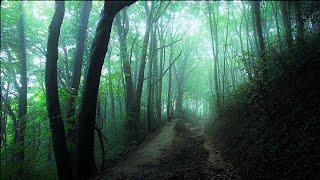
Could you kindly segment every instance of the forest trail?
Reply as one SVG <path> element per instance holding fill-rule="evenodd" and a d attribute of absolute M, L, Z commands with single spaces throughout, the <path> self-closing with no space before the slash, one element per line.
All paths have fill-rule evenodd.
<path fill-rule="evenodd" d="M 116 164 L 113 168 L 106 170 L 105 174 L 99 176 L 97 179 L 178 179 L 240 179 L 236 170 L 226 163 L 224 162 L 219 153 L 204 134 L 204 125 L 200 124 L 193 124 L 181 120 L 166 123 L 164 127 L 154 134 L 152 138 L 144 143 L 126 159 Z M 186 129 L 181 131 L 181 124 L 177 127 L 178 123 L 182 123 L 182 127 Z"/>

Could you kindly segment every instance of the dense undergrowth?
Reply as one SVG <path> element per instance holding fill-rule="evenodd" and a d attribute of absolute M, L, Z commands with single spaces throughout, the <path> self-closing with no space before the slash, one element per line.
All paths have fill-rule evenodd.
<path fill-rule="evenodd" d="M 223 106 L 215 116 L 214 120 L 207 129 L 207 133 L 211 135 L 213 140 L 221 151 L 226 159 L 239 168 L 244 178 L 295 178 L 320 179 L 320 168 L 320 89 L 320 38 L 317 36 L 301 45 L 297 45 L 291 49 L 283 50 L 279 53 L 279 47 L 269 47 L 268 51 L 265 55 L 265 64 L 264 66 L 268 73 L 267 80 L 262 78 L 262 71 L 252 72 L 252 76 L 248 83 L 243 84 L 236 92 L 225 98 Z M 257 68 L 262 65 L 257 63 Z"/>

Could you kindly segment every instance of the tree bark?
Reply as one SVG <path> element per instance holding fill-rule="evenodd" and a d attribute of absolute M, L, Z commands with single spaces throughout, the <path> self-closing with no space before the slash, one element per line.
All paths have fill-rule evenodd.
<path fill-rule="evenodd" d="M 25 149 L 24 145 L 25 139 L 25 132 L 27 116 L 27 64 L 26 43 L 25 33 L 25 29 L 24 25 L 25 23 L 22 2 L 20 2 L 18 6 L 18 9 L 21 14 L 20 15 L 18 22 L 18 30 L 19 48 L 19 52 L 20 74 L 20 82 L 21 86 L 19 89 L 19 108 L 18 117 L 19 121 L 17 142 L 21 147 L 16 156 L 18 164 L 19 163 L 23 163 L 25 157 L 24 153 Z M 21 176 L 23 175 L 23 169 L 18 170 L 18 175 Z"/>
<path fill-rule="evenodd" d="M 77 163 L 76 174 L 77 178 L 87 178 L 93 176 L 96 172 L 96 167 L 94 157 L 94 132 L 97 102 L 97 98 L 100 80 L 101 72 L 104 60 L 108 47 L 113 19 L 118 12 L 125 7 L 135 2 L 133 1 L 109 1 L 104 3 L 104 6 L 95 34 L 91 49 L 90 58 L 87 73 L 84 84 L 84 88 L 80 107 L 79 122 L 78 130 L 77 135 L 77 150 L 76 157 Z"/>
<path fill-rule="evenodd" d="M 252 10 L 254 18 L 255 23 L 255 27 L 257 34 L 256 34 L 258 38 L 258 43 L 259 47 L 258 51 L 260 55 L 261 56 L 262 56 L 265 50 L 265 46 L 264 41 L 262 29 L 261 18 L 260 5 L 260 1 L 252 1 Z"/>
<path fill-rule="evenodd" d="M 71 95 L 68 102 L 68 109 L 67 114 L 69 130 L 67 134 L 67 139 L 71 140 L 71 143 L 75 144 L 76 125 L 75 110 L 75 101 L 78 94 L 79 87 L 80 83 L 82 65 L 83 61 L 83 53 L 85 48 L 85 44 L 87 33 L 87 29 L 89 16 L 92 5 L 92 1 L 83 1 L 80 12 L 80 16 L 78 29 L 77 36 L 77 40 L 75 56 L 73 68 L 73 72 L 72 76 L 70 92 L 71 92 Z"/>
<path fill-rule="evenodd" d="M 223 74 L 222 81 L 223 85 L 222 90 L 222 102 L 224 103 L 225 92 L 226 86 L 226 81 L 225 83 L 226 79 L 226 56 L 228 43 L 229 31 L 229 25 L 230 15 L 230 11 L 228 7 L 227 25 L 226 34 L 226 36 L 224 45 L 224 49 L 223 66 Z"/>
<path fill-rule="evenodd" d="M 291 27 L 290 13 L 289 10 L 289 2 L 287 1 L 282 1 L 281 4 L 282 12 L 283 16 L 283 20 L 285 31 L 285 35 L 287 43 L 287 45 L 289 49 L 292 48 L 293 43 Z"/>
<path fill-rule="evenodd" d="M 207 6 L 209 14 L 209 19 L 210 31 L 211 39 L 212 51 L 214 58 L 214 81 L 216 97 L 216 105 L 218 109 L 220 108 L 221 104 L 220 98 L 220 94 L 218 78 L 218 64 L 219 60 L 218 51 L 218 46 L 217 25 L 218 25 L 215 17 L 213 16 L 211 8 L 209 4 L 209 2 L 207 2 Z"/>
<path fill-rule="evenodd" d="M 156 112 L 158 120 L 161 121 L 162 117 L 161 102 L 162 104 L 162 77 L 159 81 L 158 94 L 156 105 Z M 163 74 L 165 58 L 165 47 L 160 49 L 160 62 L 159 67 L 160 65 L 159 75 L 161 75 Z M 164 40 L 163 33 L 160 33 L 161 38 L 160 41 L 160 46 L 162 47 L 164 44 Z"/>
<path fill-rule="evenodd" d="M 172 104 L 171 100 L 172 92 L 172 68 L 169 69 L 168 86 L 168 91 L 167 108 L 167 119 L 170 120 L 173 118 L 172 115 L 172 107 L 171 109 Z M 173 51 L 173 47 L 171 44 L 170 49 L 169 65 L 170 64 L 172 63 Z M 171 36 L 171 42 L 173 38 Z"/>
<path fill-rule="evenodd" d="M 47 47 L 47 52 L 45 68 L 45 75 L 46 96 L 48 115 L 51 129 L 52 133 L 52 140 L 56 162 L 58 174 L 59 179 L 72 179 L 72 174 L 66 140 L 64 126 L 62 118 L 60 109 L 58 92 L 57 73 L 58 46 L 59 37 L 60 33 L 60 29 L 63 19 L 65 10 L 65 6 L 63 1 L 56 1 L 55 6 L 55 11 L 51 23 L 49 27 L 49 33 Z"/>
<path fill-rule="evenodd" d="M 280 29 L 278 17 L 278 2 L 274 1 L 276 2 L 273 2 L 271 3 L 273 12 L 275 16 L 276 25 L 277 35 L 278 40 L 279 44 L 281 42 L 280 33 Z"/>
<path fill-rule="evenodd" d="M 155 67 L 154 65 L 156 62 L 155 63 L 156 57 L 156 50 L 155 46 L 156 40 L 156 36 L 155 31 L 156 33 L 156 27 L 153 27 L 152 30 L 150 43 L 149 54 L 149 58 L 148 77 L 148 81 L 147 88 L 148 92 L 147 101 L 147 122 L 148 132 L 150 132 L 153 128 L 153 122 L 154 118 L 153 105 L 154 95 L 153 97 L 154 91 L 154 87 L 152 86 L 155 73 L 153 72 Z"/>
<path fill-rule="evenodd" d="M 152 2 L 151 8 L 150 10 L 148 6 L 147 8 L 147 3 L 146 1 L 145 6 L 147 16 L 146 29 L 143 42 L 141 55 L 139 71 L 138 77 L 136 91 L 135 89 L 134 104 L 134 111 L 133 115 L 135 117 L 131 119 L 128 119 L 128 123 L 127 127 L 128 127 L 129 134 L 128 134 L 131 140 L 137 138 L 137 124 L 136 120 L 138 120 L 140 116 L 141 102 L 142 91 L 144 82 L 144 72 L 145 68 L 147 51 L 149 40 L 150 32 L 153 22 L 153 16 L 154 2 Z"/>
<path fill-rule="evenodd" d="M 135 117 L 133 116 L 134 112 L 134 93 L 132 76 L 130 60 L 128 54 L 126 39 L 127 38 L 127 34 L 129 30 L 129 24 L 128 17 L 125 9 L 123 12 L 118 14 L 116 18 L 115 19 L 115 24 L 119 35 L 118 37 L 120 44 L 120 55 L 123 67 L 123 69 L 125 84 L 126 109 L 127 123 L 130 123 L 127 121 L 132 121 Z"/>
<path fill-rule="evenodd" d="M 296 1 L 294 2 L 295 6 L 296 16 L 297 32 L 297 38 L 298 44 L 299 44 L 303 43 L 304 39 L 304 25 L 301 13 L 301 3 L 300 1 Z"/>

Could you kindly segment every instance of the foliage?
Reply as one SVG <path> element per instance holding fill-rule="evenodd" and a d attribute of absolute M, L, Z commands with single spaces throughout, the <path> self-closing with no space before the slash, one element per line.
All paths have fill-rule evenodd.
<path fill-rule="evenodd" d="M 288 177 L 301 178 L 310 177 L 308 178 L 317 177 L 317 168 L 319 168 L 319 143 L 316 139 L 318 138 L 319 124 L 317 120 L 320 114 L 318 110 L 320 101 L 319 93 L 316 92 L 319 87 L 317 80 L 320 76 L 319 72 L 317 68 L 320 64 L 319 53 L 319 38 L 315 37 L 310 40 L 302 47 L 297 47 L 293 50 L 287 50 L 285 53 L 277 54 L 272 51 L 266 54 L 266 58 L 269 62 L 267 68 L 269 75 L 269 83 L 265 83 L 262 88 L 266 90 L 266 94 L 261 94 L 260 86 L 258 76 L 255 80 L 241 86 L 238 91 L 229 95 L 228 99 L 225 99 L 224 108 L 216 115 L 215 119 L 207 129 L 207 133 L 211 135 L 213 139 L 228 160 L 240 167 L 243 177 L 270 178 Z M 280 60 L 285 61 L 283 66 L 277 64 Z"/>

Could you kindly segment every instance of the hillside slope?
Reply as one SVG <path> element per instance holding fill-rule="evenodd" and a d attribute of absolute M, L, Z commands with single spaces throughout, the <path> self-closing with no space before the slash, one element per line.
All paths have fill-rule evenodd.
<path fill-rule="evenodd" d="M 268 82 L 261 88 L 257 82 L 249 83 L 245 85 L 234 94 L 227 98 L 222 109 L 211 123 L 206 132 L 212 137 L 213 141 L 223 153 L 224 157 L 228 159 L 234 165 L 240 168 L 242 177 L 246 178 L 297 178 L 320 179 L 320 173 L 319 169 L 320 165 L 320 62 L 319 37 L 307 43 L 302 48 L 296 48 L 286 53 L 276 55 L 268 56 L 268 71 L 273 73 Z M 260 93 L 262 88 L 264 93 Z"/>

